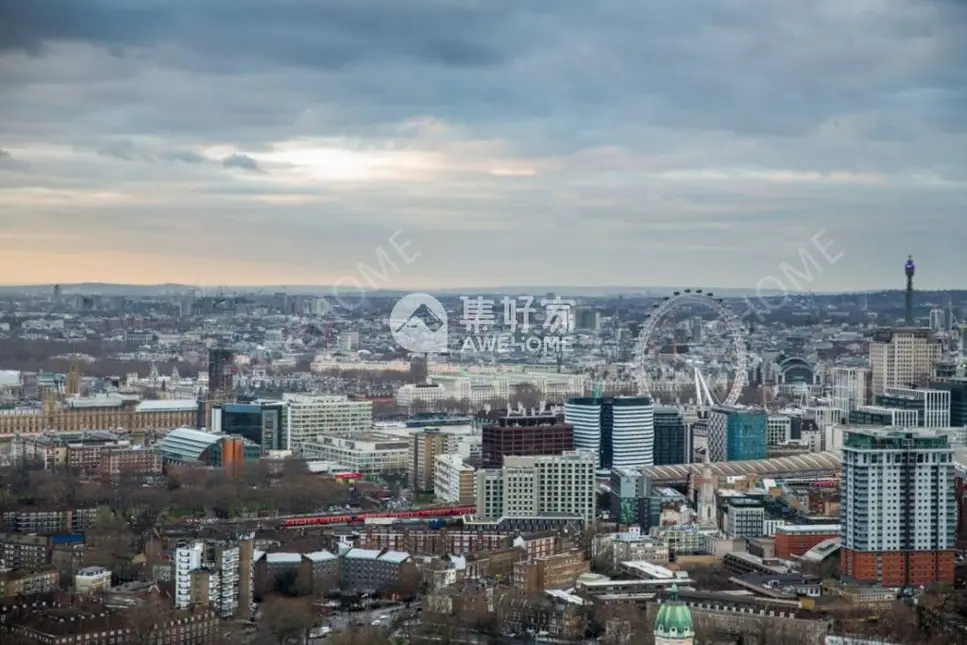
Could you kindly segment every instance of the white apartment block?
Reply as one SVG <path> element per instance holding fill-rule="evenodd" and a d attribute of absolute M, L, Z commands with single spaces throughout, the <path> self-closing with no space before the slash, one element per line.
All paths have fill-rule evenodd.
<path fill-rule="evenodd" d="M 355 432 L 370 431 L 373 427 L 372 401 L 352 401 L 344 396 L 312 396 L 287 394 L 283 397 L 286 404 L 286 428 L 289 444 L 286 448 L 298 451 L 302 449 L 303 443 L 320 435 L 347 435 Z"/>
<path fill-rule="evenodd" d="M 767 420 L 766 437 L 768 446 L 777 446 L 786 443 L 791 440 L 792 420 L 790 417 L 783 415 L 770 415 Z"/>
<path fill-rule="evenodd" d="M 831 370 L 832 389 L 833 393 L 832 398 L 833 407 L 845 411 L 847 415 L 861 406 L 870 404 L 871 371 L 867 368 L 843 367 L 836 367 Z"/>
<path fill-rule="evenodd" d="M 586 522 L 594 522 L 596 505 L 595 454 L 584 451 L 575 451 L 556 456 L 506 456 L 503 469 L 477 471 L 477 500 L 478 514 L 488 519 L 534 517 L 550 515 L 568 515 L 580 517 Z"/>
<path fill-rule="evenodd" d="M 929 428 L 950 428 L 951 416 L 951 392 L 947 390 L 898 388 L 887 388 L 885 395 L 900 397 L 908 399 L 916 399 L 922 406 L 922 427 Z"/>
<path fill-rule="evenodd" d="M 476 504 L 477 508 L 476 515 L 481 518 L 494 519 L 502 517 L 504 512 L 504 498 L 503 473 L 501 469 L 477 470 L 475 484 Z"/>
<path fill-rule="evenodd" d="M 88 566 L 77 570 L 74 579 L 74 587 L 75 593 L 82 595 L 106 590 L 111 587 L 112 572 L 106 568 L 98 566 Z"/>
<path fill-rule="evenodd" d="M 844 419 L 848 419 L 848 413 L 839 408 L 831 406 L 808 406 L 804 408 L 804 418 L 814 420 L 821 430 L 831 425 L 842 424 Z"/>
<path fill-rule="evenodd" d="M 204 542 L 195 542 L 175 549 L 174 570 L 175 593 L 174 598 L 175 607 L 181 609 L 189 607 L 192 603 L 192 589 L 191 572 L 201 568 L 205 549 Z"/>
<path fill-rule="evenodd" d="M 824 451 L 825 435 L 823 429 L 817 428 L 813 430 L 804 428 L 801 433 L 801 442 L 808 447 L 811 452 L 820 452 Z"/>
<path fill-rule="evenodd" d="M 870 344 L 870 362 L 872 370 L 872 394 L 877 395 L 884 394 L 888 388 L 906 388 L 919 383 L 933 375 L 934 364 L 942 357 L 942 345 L 931 330 L 904 328 L 877 332 Z"/>
<path fill-rule="evenodd" d="M 858 429 L 849 431 L 843 450 L 843 480 L 842 503 L 843 548 L 856 552 L 939 551 L 954 549 L 956 518 L 953 453 L 944 434 L 931 430 Z"/>
<path fill-rule="evenodd" d="M 348 436 L 333 436 L 321 435 L 303 442 L 302 452 L 305 458 L 337 463 L 355 472 L 366 474 L 386 472 L 407 472 L 410 467 L 411 444 L 410 440 L 387 434 L 369 431 L 352 433 Z"/>
<path fill-rule="evenodd" d="M 474 468 L 466 464 L 461 456 L 457 454 L 445 454 L 436 456 L 434 463 L 434 474 L 433 489 L 435 497 L 442 502 L 463 505 L 476 503 L 475 487 L 476 481 Z"/>
<path fill-rule="evenodd" d="M 243 605 L 251 606 L 252 598 L 253 562 L 249 561 L 249 571 L 241 571 L 241 547 L 238 541 L 199 541 L 185 544 L 176 548 L 174 560 L 175 608 L 184 609 L 200 603 L 209 605 L 223 617 L 235 616 Z M 205 584 L 198 583 L 203 579 Z"/>
<path fill-rule="evenodd" d="M 358 350 L 360 345 L 360 335 L 358 331 L 343 331 L 338 335 L 337 344 L 337 349 L 344 352 L 354 352 Z"/>

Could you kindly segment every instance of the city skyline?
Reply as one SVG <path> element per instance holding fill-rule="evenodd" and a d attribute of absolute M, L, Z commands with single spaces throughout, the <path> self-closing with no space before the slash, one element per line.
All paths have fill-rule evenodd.
<path fill-rule="evenodd" d="M 416 259 L 387 272 L 380 289 L 402 290 L 534 285 L 699 286 L 751 289 L 784 264 L 802 268 L 799 252 L 819 233 L 843 259 L 812 273 L 808 291 L 835 292 L 902 288 L 900 268 L 909 253 L 918 260 L 917 289 L 959 289 L 966 274 L 967 138 L 964 103 L 967 7 L 943 0 L 846 4 L 826 0 L 793 7 L 760 1 L 741 4 L 704 0 L 697 6 L 647 7 L 629 0 L 605 0 L 591 5 L 417 0 L 403 4 L 358 0 L 313 6 L 280 2 L 148 2 L 132 7 L 76 0 L 59 3 L 8 3 L 0 7 L 0 21 L 12 27 L 0 34 L 0 284 L 109 283 L 214 285 L 330 285 L 357 274 L 360 263 L 379 270 L 378 248 L 393 253 L 388 241 L 398 232 Z"/>

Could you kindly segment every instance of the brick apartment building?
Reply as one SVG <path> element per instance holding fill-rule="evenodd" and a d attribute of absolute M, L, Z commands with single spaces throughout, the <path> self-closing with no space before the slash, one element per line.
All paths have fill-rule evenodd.
<path fill-rule="evenodd" d="M 825 525 L 783 525 L 777 528 L 775 536 L 775 556 L 784 559 L 790 559 L 802 555 L 825 540 L 840 537 L 840 525 L 827 524 Z"/>

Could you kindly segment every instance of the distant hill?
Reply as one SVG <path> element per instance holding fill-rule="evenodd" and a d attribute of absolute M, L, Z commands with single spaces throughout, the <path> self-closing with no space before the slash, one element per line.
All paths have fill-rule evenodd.
<path fill-rule="evenodd" d="M 197 292 L 201 295 L 213 295 L 217 293 L 274 293 L 283 292 L 296 295 L 314 295 L 325 296 L 334 292 L 335 287 L 323 285 L 281 285 L 255 286 L 235 285 L 219 287 L 201 287 L 172 283 L 153 285 L 134 285 L 103 283 L 60 284 L 61 293 L 65 295 L 76 294 L 114 296 L 156 296 L 185 294 Z M 442 296 L 503 294 L 522 294 L 540 296 L 550 293 L 561 296 L 584 297 L 612 297 L 619 296 L 642 297 L 664 297 L 688 287 L 588 287 L 550 286 L 473 287 L 427 290 L 431 293 Z M 0 285 L 0 294 L 24 293 L 29 294 L 53 293 L 54 284 L 46 285 Z M 725 298 L 756 296 L 755 289 L 705 289 Z M 406 290 L 376 290 L 366 292 L 370 297 L 399 297 L 421 289 Z M 340 286 L 339 293 L 352 298 L 354 290 Z M 769 291 L 759 294 L 764 296 L 779 295 L 779 291 Z"/>
<path fill-rule="evenodd" d="M 294 295 L 315 295 L 324 297 L 334 293 L 334 287 L 323 285 L 279 285 L 257 286 L 234 285 L 218 287 L 202 287 L 173 283 L 153 285 L 134 285 L 103 283 L 60 284 L 62 294 L 146 297 L 155 296 L 172 296 L 197 292 L 200 296 L 230 293 L 257 293 L 266 294 L 283 292 Z M 426 290 L 430 293 L 445 297 L 453 297 L 461 295 L 493 295 L 498 294 L 542 296 L 549 293 L 561 296 L 578 297 L 666 297 L 690 287 L 607 287 L 539 286 L 474 287 Z M 710 287 L 703 290 L 724 298 L 742 298 L 780 296 L 783 292 L 776 290 L 765 290 L 758 292 L 752 288 L 718 288 Z M 52 294 L 54 284 L 44 285 L 0 285 L 0 295 L 23 294 Z M 422 290 L 414 288 L 410 290 L 376 290 L 367 292 L 367 296 L 387 298 L 397 297 Z M 816 296 L 850 293 L 890 293 L 902 290 L 863 290 L 838 292 L 815 292 Z M 340 294 L 350 298 L 354 296 L 354 289 L 339 288 Z M 920 294 L 958 293 L 950 290 L 919 291 Z"/>

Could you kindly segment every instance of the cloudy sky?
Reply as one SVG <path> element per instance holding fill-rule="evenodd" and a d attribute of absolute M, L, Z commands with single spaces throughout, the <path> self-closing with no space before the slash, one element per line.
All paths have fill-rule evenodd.
<path fill-rule="evenodd" d="M 902 286 L 902 265 L 909 252 L 919 261 L 919 284 L 926 288 L 967 287 L 967 8 L 962 0 L 163 0 L 0 0 L 0 283 L 108 282 L 199 284 L 328 284 L 357 275 L 360 262 L 376 267 L 379 248 L 398 264 L 386 271 L 386 288 L 534 285 L 751 287 L 785 263 L 801 268 L 800 246 L 822 264 L 809 285 L 814 291 Z M 811 241 L 819 233 L 821 243 L 838 262 L 829 264 Z M 406 241 L 407 265 L 391 246 Z"/>

